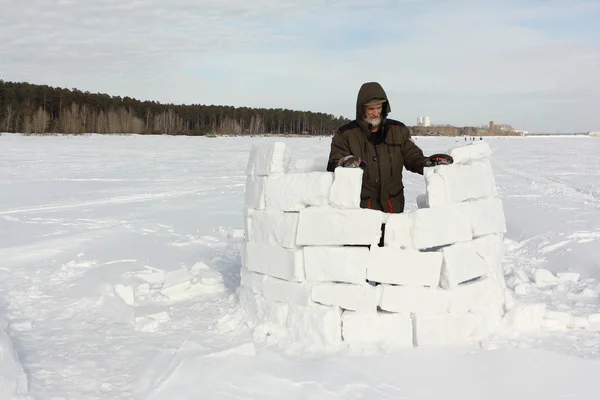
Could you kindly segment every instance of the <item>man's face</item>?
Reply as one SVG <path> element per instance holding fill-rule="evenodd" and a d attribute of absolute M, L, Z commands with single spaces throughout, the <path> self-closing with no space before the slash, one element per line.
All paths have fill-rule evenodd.
<path fill-rule="evenodd" d="M 378 104 L 380 105 L 373 105 L 365 106 L 365 115 L 364 120 L 368 123 L 374 126 L 378 126 L 381 122 L 382 104 Z"/>

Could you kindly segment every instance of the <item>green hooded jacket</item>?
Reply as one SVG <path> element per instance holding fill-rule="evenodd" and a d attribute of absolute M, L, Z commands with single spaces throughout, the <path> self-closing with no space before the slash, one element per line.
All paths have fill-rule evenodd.
<path fill-rule="evenodd" d="M 386 118 L 391 108 L 385 92 L 379 83 L 369 82 L 362 85 L 357 96 L 356 111 L 356 119 L 340 128 L 333 137 L 332 141 L 327 170 L 334 171 L 337 165 L 338 160 L 349 155 L 358 156 L 363 162 L 363 177 L 360 207 L 374 209 L 390 213 L 401 213 L 404 209 L 404 188 L 402 180 L 403 167 L 412 172 L 422 174 L 427 159 L 420 148 L 412 141 L 408 128 L 401 122 Z M 371 125 L 364 121 L 364 105 L 374 99 L 384 99 L 382 106 L 382 121 L 378 131 L 371 133 Z"/>

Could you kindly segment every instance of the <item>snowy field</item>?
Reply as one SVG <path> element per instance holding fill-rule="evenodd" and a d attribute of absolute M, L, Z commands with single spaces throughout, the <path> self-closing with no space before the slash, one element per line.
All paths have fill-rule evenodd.
<path fill-rule="evenodd" d="M 525 334 L 499 334 L 473 347 L 408 349 L 390 354 L 339 354 L 318 357 L 287 354 L 283 349 L 254 347 L 250 330 L 243 325 L 235 294 L 239 281 L 241 235 L 246 163 L 251 144 L 264 140 L 284 140 L 295 158 L 328 157 L 330 138 L 211 138 L 136 136 L 29 137 L 4 133 L 0 138 L 0 400 L 20 390 L 22 399 L 332 399 L 589 399 L 600 396 L 600 208 L 600 139 L 587 137 L 487 138 L 494 152 L 492 161 L 507 220 L 505 276 L 517 304 L 541 303 L 582 323 L 576 330 L 549 320 L 541 329 Z M 416 142 L 430 155 L 465 143 L 452 138 L 416 138 Z M 425 190 L 422 176 L 405 173 L 407 209 L 416 209 L 415 196 Z M 535 275 L 539 268 L 553 272 L 550 277 Z M 572 272 L 555 281 L 554 274 Z"/>

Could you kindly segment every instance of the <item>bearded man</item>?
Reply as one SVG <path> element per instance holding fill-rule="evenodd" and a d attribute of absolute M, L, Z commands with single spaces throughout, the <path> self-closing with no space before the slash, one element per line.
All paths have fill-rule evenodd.
<path fill-rule="evenodd" d="M 440 153 L 429 157 L 424 156 L 422 150 L 413 142 L 408 128 L 401 122 L 386 118 L 391 111 L 390 103 L 382 86 L 376 82 L 367 82 L 362 85 L 358 93 L 356 105 L 356 119 L 340 128 L 333 137 L 332 141 L 327 170 L 332 172 L 338 167 L 360 167 L 364 169 L 360 206 L 389 213 L 403 213 L 405 204 L 404 187 L 402 179 L 403 167 L 412 172 L 422 174 L 424 167 L 453 163 L 452 157 Z"/>

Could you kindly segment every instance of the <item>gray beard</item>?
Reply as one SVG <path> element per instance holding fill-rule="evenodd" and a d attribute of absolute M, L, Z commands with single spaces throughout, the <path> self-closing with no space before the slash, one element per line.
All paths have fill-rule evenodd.
<path fill-rule="evenodd" d="M 374 127 L 378 127 L 381 123 L 382 122 L 382 118 L 380 117 L 372 118 L 370 119 L 366 117 L 362 119 L 363 120 Z"/>

